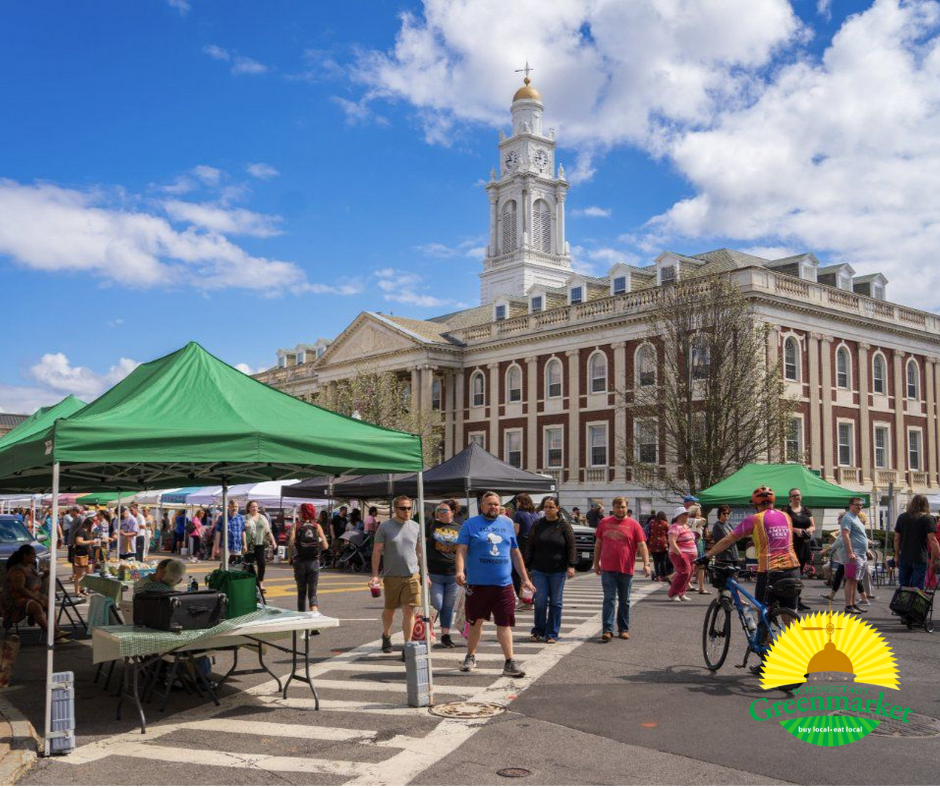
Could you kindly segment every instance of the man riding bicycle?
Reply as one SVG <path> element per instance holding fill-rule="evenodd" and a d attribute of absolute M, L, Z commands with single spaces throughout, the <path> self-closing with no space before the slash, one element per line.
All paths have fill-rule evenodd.
<path fill-rule="evenodd" d="M 758 570 L 754 597 L 769 607 L 774 601 L 781 604 L 781 617 L 785 627 L 797 620 L 795 615 L 787 613 L 796 603 L 795 598 L 776 594 L 773 587 L 787 578 L 799 578 L 799 563 L 793 544 L 792 522 L 787 514 L 774 508 L 776 499 L 774 491 L 765 485 L 752 492 L 751 501 L 758 512 L 744 519 L 731 533 L 720 540 L 705 554 L 705 561 L 723 552 L 744 536 L 752 536 L 758 559 Z"/>

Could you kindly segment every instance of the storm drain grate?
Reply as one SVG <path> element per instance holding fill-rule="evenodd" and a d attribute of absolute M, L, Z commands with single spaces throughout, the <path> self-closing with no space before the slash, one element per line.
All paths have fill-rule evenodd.
<path fill-rule="evenodd" d="M 507 768 L 501 769 L 496 772 L 499 776 L 507 778 L 522 778 L 530 776 L 532 772 L 524 768 L 518 767 L 511 767 Z"/>
<path fill-rule="evenodd" d="M 506 711 L 505 706 L 495 703 L 468 702 L 460 701 L 436 705 L 429 710 L 432 714 L 443 717 L 459 719 L 482 719 L 496 716 Z"/>
<path fill-rule="evenodd" d="M 829 713 L 829 716 L 848 716 L 861 717 L 876 720 L 881 724 L 869 735 L 896 738 L 921 738 L 932 737 L 940 735 L 940 720 L 928 716 L 911 713 L 908 714 L 908 722 L 893 720 L 886 720 L 879 716 L 870 713 L 860 712 L 853 712 L 849 714 L 838 711 Z"/>

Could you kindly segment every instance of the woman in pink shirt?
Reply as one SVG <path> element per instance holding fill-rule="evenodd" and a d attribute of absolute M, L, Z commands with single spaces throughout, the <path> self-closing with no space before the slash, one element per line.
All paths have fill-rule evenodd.
<path fill-rule="evenodd" d="M 679 507 L 674 511 L 671 524 L 667 534 L 669 546 L 669 555 L 675 569 L 668 593 L 669 598 L 679 601 L 690 601 L 685 594 L 688 587 L 692 571 L 692 562 L 697 558 L 697 551 L 695 535 L 687 525 L 689 514 L 685 507 Z"/>
<path fill-rule="evenodd" d="M 190 522 L 188 535 L 191 541 L 192 551 L 189 559 L 191 562 L 198 561 L 200 549 L 203 528 L 202 522 L 206 515 L 204 509 L 197 509 Z"/>

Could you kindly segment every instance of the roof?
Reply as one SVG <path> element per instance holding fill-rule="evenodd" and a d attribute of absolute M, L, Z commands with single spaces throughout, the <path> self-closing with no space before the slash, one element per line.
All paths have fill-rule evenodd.
<path fill-rule="evenodd" d="M 29 415 L 23 414 L 17 414 L 0 412 L 0 428 L 4 428 L 11 429 L 16 427 L 27 419 Z"/>
<path fill-rule="evenodd" d="M 724 503 L 734 506 L 749 506 L 752 493 L 757 487 L 766 485 L 776 491 L 778 506 L 783 507 L 786 493 L 791 488 L 799 488 L 802 493 L 803 504 L 811 508 L 844 508 L 851 496 L 865 499 L 865 505 L 869 506 L 869 495 L 838 486 L 824 480 L 802 465 L 797 463 L 779 464 L 765 464 L 753 463 L 746 465 L 722 481 L 698 493 L 697 497 L 703 505 L 712 506 Z"/>
<path fill-rule="evenodd" d="M 370 312 L 371 316 L 404 332 L 424 343 L 435 343 L 445 345 L 458 344 L 446 334 L 450 326 L 445 324 L 443 331 L 441 322 L 430 321 Z"/>

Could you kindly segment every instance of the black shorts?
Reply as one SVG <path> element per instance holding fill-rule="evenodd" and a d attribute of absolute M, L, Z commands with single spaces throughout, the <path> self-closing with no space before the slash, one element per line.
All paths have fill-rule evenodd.
<path fill-rule="evenodd" d="M 785 578 L 799 578 L 800 574 L 799 567 L 785 570 L 762 573 L 757 574 L 755 589 L 755 598 L 768 607 L 777 600 L 783 608 L 796 609 L 797 604 L 797 597 L 787 598 L 779 598 L 772 592 L 767 591 L 768 587 Z"/>

